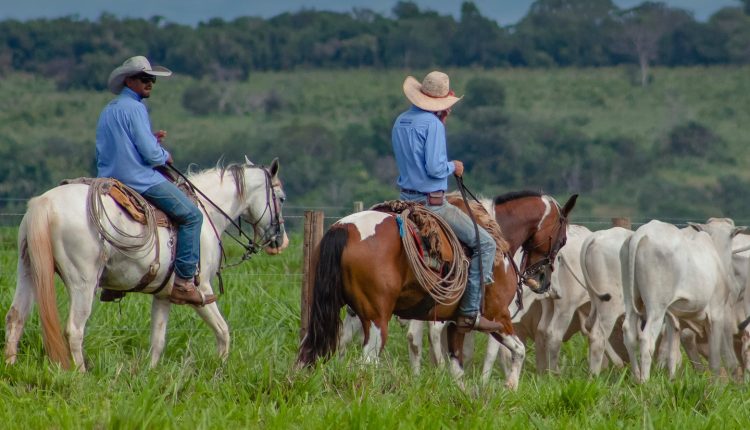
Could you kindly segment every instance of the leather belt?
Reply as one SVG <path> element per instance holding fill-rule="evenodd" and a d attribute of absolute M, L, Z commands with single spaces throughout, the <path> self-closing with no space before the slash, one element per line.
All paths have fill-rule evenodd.
<path fill-rule="evenodd" d="M 444 195 L 445 191 L 441 190 L 441 191 L 428 192 L 424 192 L 408 189 L 403 189 L 399 190 L 403 193 L 410 194 L 427 195 L 431 194 L 434 196 Z"/>

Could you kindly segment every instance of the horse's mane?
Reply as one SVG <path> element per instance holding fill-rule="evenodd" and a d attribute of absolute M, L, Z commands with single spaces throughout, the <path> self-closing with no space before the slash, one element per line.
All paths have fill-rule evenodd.
<path fill-rule="evenodd" d="M 494 201 L 495 205 L 505 203 L 509 201 L 526 197 L 540 197 L 543 195 L 541 192 L 528 190 L 524 190 L 520 191 L 515 191 L 500 195 L 495 197 Z"/>
<path fill-rule="evenodd" d="M 190 171 L 190 178 L 197 178 L 210 175 L 214 173 L 218 173 L 220 179 L 220 183 L 222 183 L 226 173 L 229 172 L 234 181 L 235 185 L 237 189 L 237 193 L 240 198 L 244 198 L 246 190 L 245 187 L 245 169 L 246 165 L 233 163 L 226 166 L 222 165 L 221 161 L 219 161 L 216 167 L 196 172 Z"/>

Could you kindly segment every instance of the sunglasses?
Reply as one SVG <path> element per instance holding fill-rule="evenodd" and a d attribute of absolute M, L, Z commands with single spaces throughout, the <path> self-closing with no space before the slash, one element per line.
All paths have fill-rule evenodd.
<path fill-rule="evenodd" d="M 152 84 L 156 82 L 156 77 L 151 75 L 143 74 L 141 75 L 133 76 L 134 79 L 136 79 L 145 84 L 149 83 L 153 83 Z"/>

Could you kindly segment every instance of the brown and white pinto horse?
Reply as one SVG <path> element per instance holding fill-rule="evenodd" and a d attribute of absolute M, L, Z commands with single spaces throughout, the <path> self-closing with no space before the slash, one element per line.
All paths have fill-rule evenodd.
<path fill-rule="evenodd" d="M 330 227 L 317 247 L 313 263 L 314 271 L 313 290 L 306 335 L 301 344 L 298 359 L 298 365 L 311 365 L 319 358 L 328 358 L 336 349 L 341 327 L 340 308 L 346 304 L 356 313 L 362 323 L 364 334 L 364 361 L 375 361 L 387 341 L 389 320 L 393 314 L 410 319 L 435 320 L 454 320 L 458 304 L 423 306 L 428 295 L 418 283 L 411 269 L 400 238 L 396 217 L 387 213 L 375 211 L 362 211 L 343 218 Z M 552 197 L 532 192 L 520 192 L 496 198 L 495 210 L 497 219 L 514 248 L 523 246 L 525 254 L 520 270 L 526 282 L 539 284 L 541 290 L 548 289 L 552 263 L 556 253 L 565 242 L 567 218 L 577 196 L 573 196 L 562 209 Z M 485 317 L 502 323 L 505 329 L 491 335 L 512 352 L 512 370 L 507 377 L 506 386 L 514 390 L 517 386 L 525 351 L 523 343 L 515 336 L 508 307 L 515 297 L 519 282 L 519 273 L 511 259 L 515 248 L 501 255 L 501 263 L 494 266 L 494 284 L 485 290 L 482 312 Z M 448 330 L 452 374 L 459 382 L 463 373 L 461 350 L 464 336 L 451 325 Z M 466 210 L 463 201 L 454 197 L 450 202 Z M 445 248 L 440 251 L 447 258 L 453 253 Z"/>

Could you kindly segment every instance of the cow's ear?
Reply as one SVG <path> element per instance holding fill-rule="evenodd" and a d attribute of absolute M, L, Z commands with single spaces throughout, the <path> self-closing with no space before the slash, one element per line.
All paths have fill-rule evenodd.
<path fill-rule="evenodd" d="M 739 234 L 750 234 L 750 231 L 747 226 L 737 226 L 732 229 L 731 237 L 737 236 L 735 235 Z"/>
<path fill-rule="evenodd" d="M 687 225 L 692 228 L 698 231 L 703 231 L 703 227 L 702 224 L 691 222 L 687 222 Z"/>

